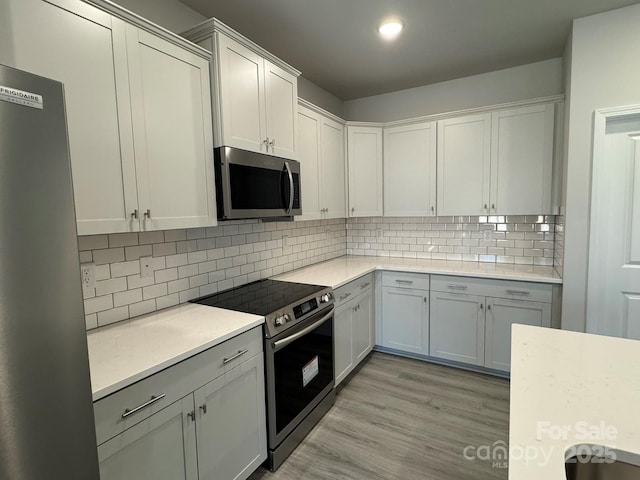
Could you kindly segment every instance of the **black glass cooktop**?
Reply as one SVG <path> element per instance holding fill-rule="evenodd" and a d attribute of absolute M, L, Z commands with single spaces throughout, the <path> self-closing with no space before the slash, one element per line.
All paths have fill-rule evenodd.
<path fill-rule="evenodd" d="M 275 312 L 290 305 L 295 305 L 306 297 L 327 288 L 323 286 L 304 284 L 266 279 L 258 281 L 194 300 L 191 302 L 205 305 L 265 316 Z"/>

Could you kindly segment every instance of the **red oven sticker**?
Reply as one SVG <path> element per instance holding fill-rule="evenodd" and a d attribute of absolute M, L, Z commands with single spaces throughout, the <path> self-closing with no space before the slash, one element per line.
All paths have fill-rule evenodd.
<path fill-rule="evenodd" d="M 306 387 L 311 380 L 319 374 L 318 356 L 316 355 L 313 359 L 306 364 L 302 369 L 302 373 L 303 387 Z"/>

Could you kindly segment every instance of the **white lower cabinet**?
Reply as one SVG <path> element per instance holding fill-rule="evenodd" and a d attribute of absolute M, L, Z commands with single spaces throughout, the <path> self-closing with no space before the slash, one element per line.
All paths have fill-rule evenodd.
<path fill-rule="evenodd" d="M 189 417 L 194 408 L 193 395 L 188 396 L 172 404 L 98 447 L 101 480 L 123 480 L 127 479 L 146 480 L 194 480 L 198 478 L 197 469 L 195 434 L 195 424 Z"/>
<path fill-rule="evenodd" d="M 334 325 L 335 351 L 334 362 L 335 384 L 337 385 L 364 359 L 373 348 L 375 342 L 373 304 L 373 275 L 369 274 L 335 290 L 336 306 L 334 317 Z"/>
<path fill-rule="evenodd" d="M 264 376 L 261 329 L 258 327 L 99 401 L 94 404 L 101 480 L 212 480 L 245 480 L 267 458 Z M 236 361 L 230 358 L 243 352 Z"/>
<path fill-rule="evenodd" d="M 484 366 L 484 337 L 485 331 L 484 298 L 472 295 L 433 292 L 431 296 L 430 319 L 430 355 L 434 357 L 476 365 Z"/>
<path fill-rule="evenodd" d="M 400 351 L 425 355 L 429 355 L 429 275 L 403 274 L 397 274 L 393 272 L 383 272 L 382 299 L 382 311 L 381 346 Z"/>
<path fill-rule="evenodd" d="M 545 327 L 551 327 L 551 312 L 552 290 L 550 285 L 508 281 L 444 276 L 433 276 L 431 286 L 430 331 L 430 355 L 434 357 L 504 371 L 510 371 L 511 343 L 511 325 L 516 324 L 524 324 Z"/>
<path fill-rule="evenodd" d="M 486 325 L 485 335 L 486 339 L 485 366 L 492 369 L 509 371 L 511 362 L 511 325 L 520 324 L 536 326 L 550 326 L 551 304 L 547 303 L 499 298 L 487 298 Z"/>

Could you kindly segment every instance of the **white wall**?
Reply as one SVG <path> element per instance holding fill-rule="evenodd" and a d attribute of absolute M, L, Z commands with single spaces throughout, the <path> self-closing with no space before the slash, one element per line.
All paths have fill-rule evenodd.
<path fill-rule="evenodd" d="M 298 77 L 298 96 L 327 111 L 339 117 L 343 118 L 343 101 L 302 76 Z"/>
<path fill-rule="evenodd" d="M 184 4 L 176 0 L 115 0 L 115 3 L 175 33 L 179 33 L 207 19 L 207 18 L 197 12 Z"/>
<path fill-rule="evenodd" d="M 351 120 L 384 122 L 470 108 L 559 94 L 563 92 L 562 73 L 562 57 L 540 62 L 463 78 L 344 102 L 345 119 Z"/>
<path fill-rule="evenodd" d="M 640 104 L 640 4 L 574 21 L 571 54 L 571 70 L 569 111 L 570 115 L 569 126 L 565 229 L 565 244 L 562 328 L 584 332 L 586 319 L 586 292 L 588 265 L 588 244 L 590 213 L 591 172 L 592 162 L 592 136 L 593 114 L 595 109 L 627 105 Z"/>

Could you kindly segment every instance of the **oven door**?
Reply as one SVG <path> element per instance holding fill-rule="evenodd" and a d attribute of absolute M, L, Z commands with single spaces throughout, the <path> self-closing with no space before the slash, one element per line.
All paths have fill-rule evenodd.
<path fill-rule="evenodd" d="M 294 160 L 288 160 L 264 154 L 242 150 L 230 147 L 218 147 L 215 152 L 216 178 L 216 191 L 218 206 L 218 217 L 224 219 L 262 218 L 301 215 L 300 199 L 300 164 Z"/>
<path fill-rule="evenodd" d="M 333 318 L 334 307 L 330 306 L 290 330 L 267 341 L 265 353 L 266 359 L 268 424 L 270 448 L 274 448 L 293 431 L 296 427 L 334 387 Z"/>

